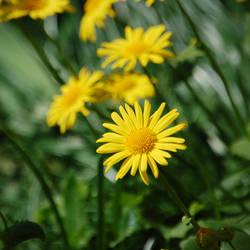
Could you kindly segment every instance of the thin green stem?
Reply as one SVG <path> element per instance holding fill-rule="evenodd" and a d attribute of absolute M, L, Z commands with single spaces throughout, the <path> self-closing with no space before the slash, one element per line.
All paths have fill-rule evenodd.
<path fill-rule="evenodd" d="M 103 157 L 101 156 L 99 160 L 98 169 L 97 168 L 98 182 L 98 249 L 103 250 L 105 250 L 106 249 L 105 244 L 104 219 L 104 174 L 103 161 Z"/>
<path fill-rule="evenodd" d="M 62 50 L 58 42 L 49 36 L 49 34 L 47 33 L 42 25 L 40 25 L 41 30 L 49 41 L 51 42 L 56 49 L 62 61 L 62 62 L 64 65 L 68 70 L 70 72 L 75 76 L 77 76 L 77 74 L 73 67 L 71 63 L 65 55 Z"/>
<path fill-rule="evenodd" d="M 64 81 L 59 75 L 57 71 L 52 65 L 44 51 L 26 29 L 20 22 L 16 22 L 19 28 L 25 36 L 27 39 L 31 44 L 37 53 L 39 57 L 44 64 L 57 82 L 61 85 L 62 85 L 65 83 Z"/>
<path fill-rule="evenodd" d="M 14 147 L 20 154 L 22 156 L 28 167 L 37 179 L 47 199 L 51 206 L 52 210 L 53 211 L 58 225 L 61 231 L 61 235 L 63 239 L 65 245 L 65 249 L 67 250 L 71 249 L 69 245 L 68 239 L 67 236 L 63 223 L 61 216 L 58 210 L 51 191 L 46 181 L 43 177 L 39 170 L 41 167 L 36 160 L 35 160 L 31 157 L 31 153 L 24 148 L 11 133 L 7 127 L 1 121 L 0 128 L 3 133 Z"/>
<path fill-rule="evenodd" d="M 191 219 L 190 223 L 195 227 L 199 227 L 198 223 L 197 223 L 188 210 L 175 191 L 169 183 L 166 178 L 162 173 L 159 177 L 162 182 L 165 186 L 171 198 L 176 204 L 179 208 L 184 214 L 185 215 Z"/>
<path fill-rule="evenodd" d="M 242 128 L 245 134 L 247 134 L 247 133 L 244 120 L 241 114 L 238 109 L 237 105 L 236 105 L 229 87 L 229 85 L 220 68 L 218 64 L 214 58 L 210 50 L 207 45 L 203 42 L 200 35 L 199 34 L 198 30 L 195 25 L 188 13 L 182 5 L 181 1 L 179 0 L 176 1 L 183 15 L 184 15 L 188 22 L 191 28 L 200 44 L 202 48 L 206 53 L 211 65 L 215 71 L 218 75 L 220 77 L 232 106 L 237 117 L 242 126 Z"/>
<path fill-rule="evenodd" d="M 202 178 L 206 186 L 206 187 L 209 191 L 212 201 L 214 212 L 216 219 L 221 219 L 220 212 L 217 200 L 215 194 L 214 189 L 210 182 L 208 178 L 207 172 L 205 170 L 204 165 L 196 155 L 196 153 L 192 151 L 192 147 L 190 147 L 191 153 L 196 166 L 198 167 L 198 171 L 199 171 Z"/>
<path fill-rule="evenodd" d="M 4 226 L 5 231 L 8 227 L 7 222 L 4 215 L 3 215 L 1 211 L 0 212 L 0 216 L 2 220 L 4 225 Z"/>
<path fill-rule="evenodd" d="M 83 118 L 88 126 L 94 138 L 97 139 L 99 134 L 99 132 L 92 126 L 87 117 L 83 115 Z"/>
<path fill-rule="evenodd" d="M 232 242 L 228 242 L 231 247 L 233 250 L 238 250 L 233 246 Z"/>

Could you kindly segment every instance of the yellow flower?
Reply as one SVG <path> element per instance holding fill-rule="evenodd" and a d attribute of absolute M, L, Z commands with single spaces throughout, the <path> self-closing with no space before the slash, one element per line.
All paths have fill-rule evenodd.
<path fill-rule="evenodd" d="M 70 11 L 71 13 L 74 9 L 70 4 L 70 0 L 14 0 L 10 1 L 8 1 L 8 3 L 1 7 L 2 11 L 1 15 L 0 16 L 0 21 L 6 21 L 12 19 L 18 18 L 29 15 L 32 19 L 44 19 L 48 16 L 51 16 L 57 13 L 61 13 L 65 11 Z"/>
<path fill-rule="evenodd" d="M 110 115 L 115 124 L 104 123 L 103 126 L 113 131 L 104 134 L 102 138 L 98 139 L 97 142 L 105 143 L 97 149 L 97 153 L 105 154 L 110 153 L 116 153 L 109 157 L 103 164 L 107 166 L 106 171 L 107 173 L 111 167 L 122 160 L 124 160 L 116 176 L 116 180 L 121 179 L 126 175 L 129 169 L 132 176 L 134 176 L 138 169 L 144 184 L 149 185 L 147 170 L 148 163 L 155 178 L 157 178 L 159 173 L 157 163 L 161 165 L 168 165 L 166 158 L 172 158 L 169 152 L 175 152 L 179 149 L 184 151 L 187 147 L 184 145 L 185 139 L 170 136 L 183 129 L 188 125 L 184 122 L 170 128 L 166 128 L 180 115 L 175 108 L 160 118 L 161 115 L 165 107 L 165 103 L 162 103 L 156 112 L 150 116 L 151 106 L 147 99 L 144 104 L 144 112 L 141 108 L 137 101 L 134 106 L 134 110 L 127 104 L 125 104 L 125 110 L 123 106 L 118 107 L 122 116 L 115 112 Z"/>
<path fill-rule="evenodd" d="M 70 78 L 68 84 L 62 86 L 61 89 L 62 95 L 56 95 L 53 102 L 47 115 L 47 125 L 52 126 L 59 125 L 61 133 L 65 133 L 66 130 L 72 127 L 75 123 L 77 115 L 77 112 L 81 112 L 83 115 L 87 116 L 89 112 L 85 105 L 87 101 L 88 102 L 95 102 L 95 98 L 93 97 L 94 93 L 94 85 L 98 83 L 98 81 L 103 77 L 103 72 L 99 71 L 93 73 L 89 72 L 86 68 L 82 68 L 79 74 L 79 78 L 73 77 Z"/>
<path fill-rule="evenodd" d="M 152 5 L 155 1 L 156 0 L 146 0 L 146 6 L 148 7 Z M 142 1 L 140 0 L 134 0 L 137 2 Z M 165 0 L 160 0 L 162 2 Z"/>
<path fill-rule="evenodd" d="M 105 25 L 104 21 L 107 15 L 108 16 L 113 17 L 115 16 L 115 12 L 112 8 L 112 4 L 122 0 L 87 0 L 85 4 L 84 5 L 84 15 L 81 21 L 80 28 L 80 38 L 84 41 L 92 41 L 92 42 L 96 41 L 96 37 L 95 26 L 96 25 L 102 29 Z"/>
<path fill-rule="evenodd" d="M 116 62 L 112 65 L 112 69 L 120 67 L 121 69 L 126 63 L 125 71 L 132 70 L 135 66 L 138 59 L 144 68 L 147 65 L 149 61 L 159 64 L 164 62 L 164 57 L 169 58 L 173 58 L 174 54 L 164 48 L 172 44 L 169 40 L 172 34 L 171 32 L 164 32 L 166 27 L 162 24 L 156 26 L 150 27 L 145 33 L 143 28 L 139 28 L 133 29 L 126 25 L 125 31 L 125 35 L 126 39 L 121 38 L 115 40 L 111 42 L 105 42 L 100 45 L 104 48 L 99 48 L 97 51 L 98 57 L 107 56 L 106 60 L 102 63 L 102 68 L 111 63 Z"/>
<path fill-rule="evenodd" d="M 143 74 L 144 75 L 137 73 L 115 73 L 105 81 L 103 83 L 101 87 L 100 88 L 100 92 L 103 91 L 105 92 L 104 96 L 106 96 L 106 100 L 108 98 L 112 98 L 114 101 L 119 103 L 123 101 L 123 100 L 129 104 L 133 104 L 140 98 L 154 97 L 155 93 L 155 90 L 153 85 L 147 75 Z"/>

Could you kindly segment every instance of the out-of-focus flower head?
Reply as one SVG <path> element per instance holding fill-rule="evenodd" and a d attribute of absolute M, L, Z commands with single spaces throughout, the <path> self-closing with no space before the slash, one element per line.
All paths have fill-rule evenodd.
<path fill-rule="evenodd" d="M 143 112 L 137 101 L 134 105 L 134 110 L 127 104 L 125 104 L 125 109 L 122 105 L 119 108 L 121 116 L 116 112 L 111 113 L 111 117 L 115 124 L 107 123 L 102 124 L 104 127 L 113 131 L 103 134 L 103 137 L 97 140 L 98 143 L 105 143 L 97 149 L 97 153 L 104 154 L 113 154 L 103 164 L 107 166 L 106 171 L 107 173 L 111 167 L 122 160 L 124 160 L 116 176 L 116 180 L 121 179 L 130 171 L 131 175 L 134 176 L 138 169 L 144 184 L 149 185 L 147 173 L 147 167 L 149 166 L 155 178 L 158 178 L 159 172 L 157 165 L 157 163 L 161 165 L 168 165 L 166 158 L 172 158 L 169 152 L 175 152 L 178 150 L 185 150 L 186 146 L 184 145 L 185 139 L 171 136 L 175 133 L 182 130 L 187 126 L 186 121 L 172 127 L 166 128 L 180 115 L 176 108 L 161 117 L 161 115 L 165 107 L 165 103 L 162 103 L 158 109 L 154 114 L 150 115 L 151 111 L 151 104 L 146 100 L 144 104 L 144 109 Z"/>
<path fill-rule="evenodd" d="M 47 115 L 47 125 L 52 126 L 59 125 L 61 133 L 65 133 L 66 130 L 70 128 L 75 124 L 78 112 L 80 112 L 85 116 L 87 116 L 89 112 L 85 105 L 86 105 L 86 102 L 95 102 L 94 94 L 95 84 L 98 84 L 103 75 L 103 72 L 99 71 L 92 73 L 85 68 L 82 68 L 79 74 L 79 78 L 73 77 L 69 78 L 69 82 L 61 87 L 61 95 L 56 95 Z"/>
<path fill-rule="evenodd" d="M 85 4 L 84 5 L 84 13 L 80 26 L 80 38 L 84 41 L 88 41 L 95 42 L 96 40 L 96 30 L 95 32 L 96 27 L 95 26 L 102 28 L 105 26 L 105 18 L 108 16 L 113 17 L 115 16 L 115 12 L 112 8 L 113 3 L 118 2 L 123 0 L 87 0 Z"/>
<path fill-rule="evenodd" d="M 132 105 L 140 98 L 145 98 L 154 97 L 155 93 L 155 90 L 151 80 L 148 76 L 144 74 L 134 73 L 118 73 L 116 72 L 101 83 L 98 88 L 97 91 L 99 94 L 103 92 L 104 93 L 100 95 L 106 99 L 112 98 L 112 101 L 116 103 L 120 103 L 124 101 L 131 105 Z"/>
<path fill-rule="evenodd" d="M 70 0 L 10 0 L 3 3 L 2 3 L 0 15 L 0 21 L 7 21 L 13 19 L 20 18 L 25 16 L 29 16 L 33 19 L 44 19 L 49 16 L 51 16 L 57 13 L 61 13 L 65 11 L 73 12 L 74 8 L 70 5 Z"/>
<path fill-rule="evenodd" d="M 174 54 L 170 51 L 164 49 L 172 44 L 169 40 L 173 32 L 165 32 L 165 26 L 162 24 L 150 27 L 145 33 L 142 27 L 133 29 L 126 25 L 125 32 L 125 39 L 123 38 L 116 39 L 111 42 L 104 42 L 100 45 L 103 47 L 97 50 L 97 55 L 101 57 L 105 56 L 107 57 L 101 66 L 104 67 L 113 62 L 112 69 L 125 67 L 124 71 L 129 71 L 133 69 L 136 65 L 137 59 L 144 68 L 150 61 L 159 64 L 164 62 L 164 58 L 174 58 Z"/>

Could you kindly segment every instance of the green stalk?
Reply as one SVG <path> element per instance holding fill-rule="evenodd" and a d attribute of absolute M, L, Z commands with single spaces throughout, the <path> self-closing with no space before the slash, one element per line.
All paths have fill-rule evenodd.
<path fill-rule="evenodd" d="M 199 227 L 198 223 L 195 220 L 189 212 L 188 210 L 175 191 L 169 183 L 166 178 L 162 173 L 159 177 L 162 182 L 165 186 L 171 198 L 176 204 L 179 208 L 184 214 L 185 215 L 191 219 L 190 222 L 195 228 Z"/>
<path fill-rule="evenodd" d="M 231 247 L 233 250 L 238 250 L 233 246 L 232 242 L 228 242 Z"/>
<path fill-rule="evenodd" d="M 104 250 L 106 249 L 105 245 L 105 241 L 104 222 L 104 190 L 103 192 L 104 186 L 104 174 L 103 161 L 103 157 L 101 156 L 99 160 L 98 169 L 97 168 L 98 182 L 98 249 L 100 250 Z"/>
<path fill-rule="evenodd" d="M 196 164 L 195 165 L 197 166 L 201 176 L 205 184 L 205 185 L 209 192 L 211 197 L 214 211 L 215 217 L 219 220 L 221 218 L 217 200 L 215 194 L 214 189 L 211 184 L 207 176 L 207 173 L 204 168 L 204 165 L 196 155 L 196 153 L 191 150 L 190 148 L 192 156 Z"/>
<path fill-rule="evenodd" d="M 4 230 L 6 230 L 8 227 L 7 222 L 4 216 L 0 210 L 0 216 L 3 222 L 4 226 Z"/>
<path fill-rule="evenodd" d="M 31 157 L 31 153 L 24 148 L 10 132 L 8 128 L 1 122 L 0 127 L 0 128 L 3 133 L 14 147 L 20 154 L 24 160 L 27 164 L 27 166 L 31 171 L 34 175 L 38 181 L 50 205 L 55 216 L 55 218 L 60 229 L 62 238 L 64 242 L 65 248 L 67 250 L 71 249 L 69 245 L 69 244 L 67 236 L 63 223 L 61 216 L 58 210 L 51 191 L 49 187 L 49 186 L 39 170 L 41 167 L 36 160 L 35 160 Z"/>
<path fill-rule="evenodd" d="M 53 45 L 56 49 L 62 61 L 62 62 L 64 65 L 72 75 L 77 76 L 77 74 L 73 67 L 71 63 L 68 59 L 64 54 L 58 42 L 49 36 L 49 35 L 45 30 L 43 26 L 41 25 L 40 27 L 42 32 L 43 32 L 46 37 Z"/>
<path fill-rule="evenodd" d="M 27 39 L 31 44 L 37 53 L 39 57 L 44 64 L 57 82 L 61 85 L 65 84 L 64 80 L 60 77 L 56 69 L 53 67 L 44 51 L 35 40 L 29 33 L 25 28 L 20 22 L 16 22 L 18 26 Z"/>
<path fill-rule="evenodd" d="M 221 79 L 222 82 L 226 91 L 228 97 L 230 101 L 235 113 L 240 123 L 245 134 L 247 135 L 247 130 L 246 132 L 245 124 L 244 120 L 237 107 L 235 103 L 230 90 L 229 85 L 220 68 L 218 64 L 214 58 L 210 50 L 207 45 L 203 42 L 196 27 L 194 23 L 185 9 L 182 5 L 181 1 L 179 0 L 176 1 L 183 15 L 184 15 L 188 22 L 192 30 L 200 43 L 202 48 L 206 53 L 211 65 L 215 71 Z"/>

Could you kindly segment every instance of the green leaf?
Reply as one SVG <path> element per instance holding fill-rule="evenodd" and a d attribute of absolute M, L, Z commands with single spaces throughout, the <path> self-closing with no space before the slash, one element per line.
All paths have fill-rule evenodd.
<path fill-rule="evenodd" d="M 6 229 L 2 234 L 2 239 L 5 245 L 5 247 L 13 247 L 27 240 L 38 238 L 41 240 L 45 240 L 45 235 L 43 229 L 37 224 L 33 222 L 28 221 L 24 221 L 22 222 L 18 222 L 12 226 Z"/>
<path fill-rule="evenodd" d="M 181 249 L 184 250 L 200 250 L 200 249 L 197 244 L 196 239 L 196 237 L 195 236 L 191 236 L 181 242 L 180 245 Z"/>
<path fill-rule="evenodd" d="M 250 149 L 250 140 L 246 138 L 242 138 L 236 141 L 231 145 L 230 149 L 232 153 L 247 160 L 250 160 L 250 153 L 249 155 Z"/>

